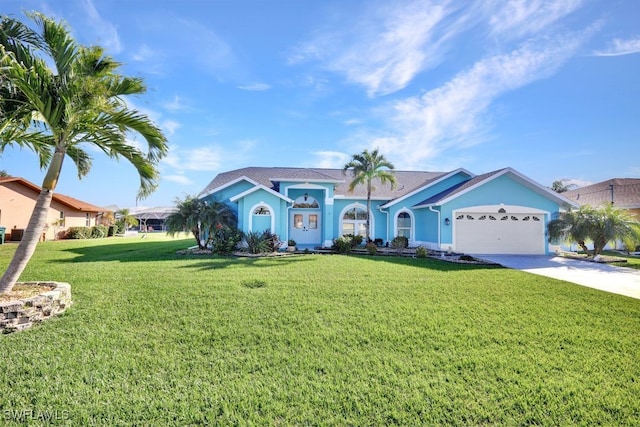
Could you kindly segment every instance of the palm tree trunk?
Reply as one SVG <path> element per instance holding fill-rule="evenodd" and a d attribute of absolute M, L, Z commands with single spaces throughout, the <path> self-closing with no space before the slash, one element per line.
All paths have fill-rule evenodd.
<path fill-rule="evenodd" d="M 42 189 L 39 195 L 27 227 L 12 259 L 6 271 L 0 280 L 0 293 L 7 293 L 12 290 L 33 254 L 35 250 L 41 234 L 46 224 L 47 219 L 53 195 L 52 191 Z"/>
<path fill-rule="evenodd" d="M 367 195 L 367 204 L 366 219 L 367 217 L 366 224 L 366 239 L 365 244 L 369 243 L 371 241 L 370 234 L 370 223 L 371 201 L 371 183 L 369 180 L 368 184 Z"/>

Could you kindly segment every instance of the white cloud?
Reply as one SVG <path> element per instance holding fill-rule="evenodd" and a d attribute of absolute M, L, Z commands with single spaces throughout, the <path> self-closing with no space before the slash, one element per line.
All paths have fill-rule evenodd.
<path fill-rule="evenodd" d="M 168 136 L 172 136 L 175 132 L 177 129 L 181 127 L 181 123 L 171 120 L 166 120 L 162 122 L 162 126 L 166 131 Z"/>
<path fill-rule="evenodd" d="M 583 0 L 497 0 L 493 2 L 488 2 L 484 4 L 493 9 L 498 8 L 497 13 L 492 14 L 489 20 L 492 33 L 502 36 L 523 36 L 536 34 L 555 22 L 578 9 L 583 4 Z"/>
<path fill-rule="evenodd" d="M 245 161 L 252 151 L 256 143 L 254 140 L 240 140 L 225 145 L 211 144 L 193 148 L 184 148 L 174 145 L 170 146 L 167 154 L 161 161 L 162 166 L 171 168 L 181 174 L 185 171 L 218 171 L 222 168 L 231 169 L 234 165 Z"/>
<path fill-rule="evenodd" d="M 404 88 L 420 71 L 439 65 L 445 50 L 445 42 L 464 29 L 468 20 L 463 18 L 452 21 L 451 16 L 456 10 L 451 1 L 413 1 L 399 4 L 386 5 L 378 9 L 368 11 L 362 16 L 355 16 L 349 30 L 340 32 L 327 31 L 310 42 L 302 45 L 290 56 L 290 63 L 295 63 L 310 59 L 321 61 L 326 69 L 345 75 L 348 81 L 365 87 L 369 96 L 389 94 Z"/>
<path fill-rule="evenodd" d="M 181 98 L 180 97 L 176 95 L 172 100 L 164 103 L 163 106 L 166 109 L 173 112 L 182 110 L 186 109 L 186 107 L 183 103 Z"/>
<path fill-rule="evenodd" d="M 640 36 L 636 36 L 627 40 L 621 39 L 615 39 L 611 42 L 606 50 L 601 51 L 597 51 L 593 54 L 596 56 L 618 56 L 632 54 L 636 53 L 640 53 Z"/>
<path fill-rule="evenodd" d="M 253 82 L 254 83 L 250 83 L 243 85 L 238 86 L 239 89 L 249 91 L 265 91 L 271 88 L 271 86 L 270 85 L 265 83 Z"/>
<path fill-rule="evenodd" d="M 573 55 L 584 39 L 580 36 L 556 38 L 553 42 L 529 42 L 508 53 L 491 56 L 483 59 L 442 86 L 417 97 L 409 98 L 393 103 L 390 110 L 384 111 L 385 116 L 390 117 L 390 134 L 371 140 L 369 145 L 380 147 L 381 151 L 394 154 L 390 157 L 398 158 L 406 167 L 418 167 L 421 163 L 438 155 L 441 151 L 452 148 L 468 146 L 481 142 L 486 138 L 488 110 L 495 99 L 508 92 L 550 75 Z"/>
<path fill-rule="evenodd" d="M 177 174 L 175 175 L 163 175 L 162 178 L 168 181 L 176 182 L 176 183 L 184 185 L 189 185 L 193 184 L 193 181 L 184 175 Z"/>
<path fill-rule="evenodd" d="M 314 162 L 314 167 L 323 168 L 333 168 L 340 169 L 347 163 L 351 156 L 347 154 L 342 152 L 330 151 L 318 151 L 311 153 L 317 158 Z"/>
<path fill-rule="evenodd" d="M 83 0 L 82 4 L 89 24 L 93 27 L 93 31 L 99 35 L 99 44 L 105 48 L 108 54 L 118 54 L 123 50 L 117 30 L 113 25 L 103 19 L 91 0 Z"/>

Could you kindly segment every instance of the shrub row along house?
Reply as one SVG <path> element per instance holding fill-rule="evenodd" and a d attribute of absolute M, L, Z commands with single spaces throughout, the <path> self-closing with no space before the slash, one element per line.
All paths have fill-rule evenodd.
<path fill-rule="evenodd" d="M 578 206 L 575 202 L 537 183 L 511 168 L 505 168 L 477 176 L 463 168 L 449 172 L 393 171 L 398 183 L 395 188 L 374 181 L 370 227 L 370 238 L 387 243 L 397 236 L 407 237 L 411 246 L 424 245 L 432 249 L 480 254 L 547 254 L 553 251 L 546 238 L 546 223 L 563 208 Z M 340 169 L 270 167 L 249 167 L 218 174 L 198 197 L 206 201 L 217 201 L 229 204 L 238 216 L 238 227 L 242 232 L 270 231 L 279 235 L 282 241 L 295 240 L 300 248 L 329 247 L 335 238 L 348 234 L 366 236 L 366 188 L 359 186 L 349 193 L 348 186 L 351 176 Z"/>

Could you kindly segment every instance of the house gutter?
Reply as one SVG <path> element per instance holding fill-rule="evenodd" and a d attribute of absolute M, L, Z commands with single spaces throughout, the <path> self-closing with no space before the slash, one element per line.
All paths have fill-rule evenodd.
<path fill-rule="evenodd" d="M 438 218 L 438 249 L 440 250 L 442 249 L 441 240 L 441 212 L 433 209 L 433 206 L 429 206 L 429 210 L 436 213 Z"/>
<path fill-rule="evenodd" d="M 389 219 L 389 212 L 383 210 L 382 205 L 378 205 L 377 208 L 380 212 L 386 214 L 387 219 L 386 220 L 387 225 L 386 226 L 386 242 L 389 242 L 389 230 L 390 226 Z"/>

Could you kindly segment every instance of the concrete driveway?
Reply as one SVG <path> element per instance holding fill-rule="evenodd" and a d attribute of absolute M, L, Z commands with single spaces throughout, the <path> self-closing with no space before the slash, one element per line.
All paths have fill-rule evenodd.
<path fill-rule="evenodd" d="M 640 270 L 605 264 L 576 260 L 554 256 L 522 255 L 474 255 L 475 257 L 493 262 L 505 267 L 554 278 L 605 291 L 640 299 Z"/>

